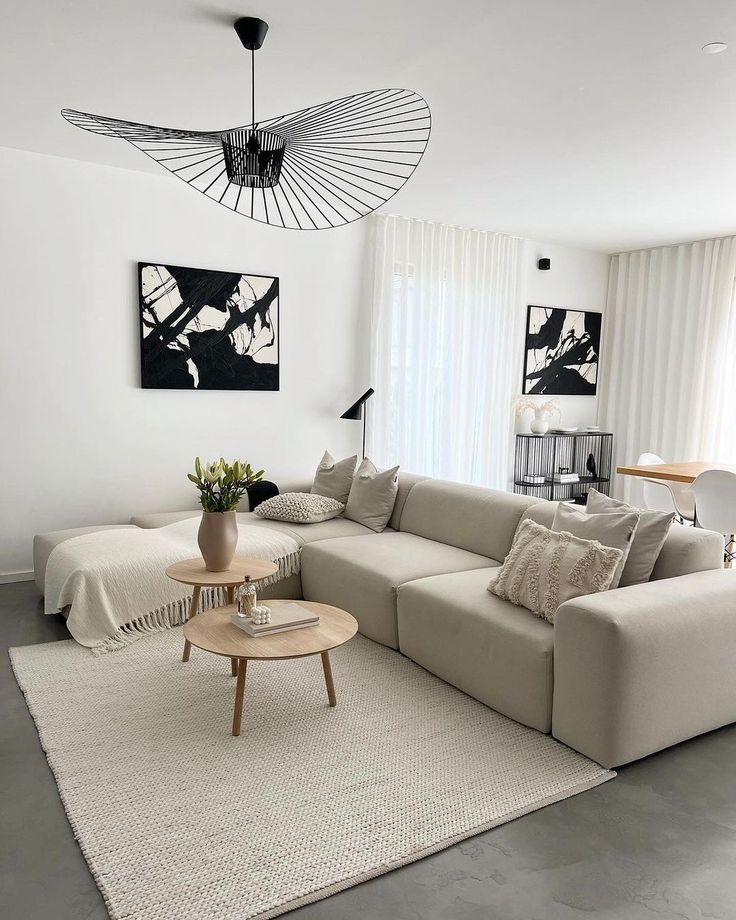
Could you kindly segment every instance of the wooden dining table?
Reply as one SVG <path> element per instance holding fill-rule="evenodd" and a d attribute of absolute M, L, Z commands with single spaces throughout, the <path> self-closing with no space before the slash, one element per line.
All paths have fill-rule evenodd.
<path fill-rule="evenodd" d="M 710 470 L 728 470 L 736 473 L 736 467 L 709 461 L 686 461 L 647 465 L 623 465 L 616 468 L 617 474 L 637 477 L 692 484 L 701 473 Z"/>

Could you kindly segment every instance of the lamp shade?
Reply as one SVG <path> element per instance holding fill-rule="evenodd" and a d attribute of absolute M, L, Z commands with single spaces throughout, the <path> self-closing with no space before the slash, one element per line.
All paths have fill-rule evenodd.
<path fill-rule="evenodd" d="M 372 387 L 365 391 L 366 392 L 339 417 L 342 419 L 361 420 L 361 416 L 362 408 L 365 403 L 375 392 Z"/>

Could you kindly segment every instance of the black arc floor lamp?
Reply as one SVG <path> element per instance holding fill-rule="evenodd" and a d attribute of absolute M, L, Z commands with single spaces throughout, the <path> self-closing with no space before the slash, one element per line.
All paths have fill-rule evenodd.
<path fill-rule="evenodd" d="M 369 387 L 362 396 L 343 413 L 339 418 L 343 419 L 358 420 L 362 419 L 363 423 L 362 446 L 362 457 L 365 458 L 366 428 L 366 418 L 367 412 L 366 405 L 367 401 L 375 392 L 373 388 Z"/>

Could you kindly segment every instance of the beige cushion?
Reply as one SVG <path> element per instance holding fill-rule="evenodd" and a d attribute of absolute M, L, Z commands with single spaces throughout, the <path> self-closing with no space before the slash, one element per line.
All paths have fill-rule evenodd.
<path fill-rule="evenodd" d="M 424 578 L 401 586 L 398 592 L 398 625 L 400 650 L 423 667 L 487 705 L 517 721 L 543 732 L 550 732 L 553 688 L 553 626 L 523 608 L 515 606 L 488 593 L 489 568 Z"/>
<path fill-rule="evenodd" d="M 620 583 L 621 587 L 643 583 L 649 580 L 655 564 L 674 519 L 674 513 L 666 513 L 636 509 L 626 503 L 609 497 L 593 489 L 589 490 L 586 508 L 589 513 L 607 513 L 624 511 L 639 511 L 640 519 L 628 558 L 626 561 Z"/>
<path fill-rule="evenodd" d="M 551 529 L 559 502 L 555 501 L 544 500 L 538 501 L 534 504 L 526 509 L 522 515 L 521 520 L 530 519 L 537 523 L 545 526 Z"/>
<path fill-rule="evenodd" d="M 327 603 L 343 608 L 356 617 L 361 633 L 378 642 L 396 648 L 398 644 L 396 621 L 396 591 L 398 586 L 412 580 L 436 574 L 487 567 L 493 562 L 483 556 L 421 538 L 412 534 L 387 531 L 379 534 L 308 543 L 302 550 L 302 582 L 305 599 Z"/>
<path fill-rule="evenodd" d="M 303 524 L 317 523 L 334 518 L 342 514 L 345 509 L 344 504 L 331 498 L 316 494 L 288 492 L 277 495 L 260 503 L 254 512 L 256 516 L 267 519 L 284 521 Z"/>
<path fill-rule="evenodd" d="M 398 466 L 380 472 L 368 458 L 364 458 L 354 475 L 345 511 L 345 518 L 358 522 L 378 533 L 384 530 L 391 516 L 398 491 Z"/>
<path fill-rule="evenodd" d="M 670 529 L 651 575 L 651 581 L 704 571 L 722 569 L 724 558 L 724 547 L 722 535 L 699 528 L 680 525 L 675 523 Z"/>
<path fill-rule="evenodd" d="M 337 462 L 328 451 L 326 451 L 316 471 L 314 481 L 311 488 L 311 493 L 334 499 L 345 504 L 348 499 L 355 469 L 357 455 L 353 456 Z"/>
<path fill-rule="evenodd" d="M 567 532 L 586 540 L 596 540 L 603 545 L 619 549 L 623 554 L 610 585 L 611 590 L 618 586 L 639 520 L 638 511 L 600 514 L 587 513 L 583 510 L 578 511 L 568 503 L 562 502 L 558 504 L 551 530 L 558 532 Z"/>
<path fill-rule="evenodd" d="M 76 536 L 109 530 L 120 529 L 132 529 L 133 524 L 116 524 L 112 525 L 95 525 L 69 529 L 35 535 L 33 541 L 34 579 L 39 591 L 43 594 L 44 590 L 45 573 L 49 557 L 53 549 L 61 543 Z"/>
<path fill-rule="evenodd" d="M 608 590 L 623 554 L 620 549 L 604 546 L 596 541 L 584 540 L 567 533 L 558 533 L 527 519 L 520 524 L 510 552 L 503 564 L 491 580 L 487 590 L 499 597 L 526 608 L 536 615 L 552 622 L 560 604 L 575 597 Z"/>
<path fill-rule="evenodd" d="M 398 479 L 398 490 L 392 514 L 388 524 L 393 530 L 400 530 L 400 523 L 403 510 L 407 499 L 412 489 L 417 483 L 428 479 L 429 477 L 411 473 L 399 472 Z"/>
<path fill-rule="evenodd" d="M 431 479 L 416 483 L 408 495 L 401 517 L 401 530 L 497 559 L 503 559 L 508 552 L 517 526 L 523 512 L 539 500 L 511 493 L 451 482 Z"/>

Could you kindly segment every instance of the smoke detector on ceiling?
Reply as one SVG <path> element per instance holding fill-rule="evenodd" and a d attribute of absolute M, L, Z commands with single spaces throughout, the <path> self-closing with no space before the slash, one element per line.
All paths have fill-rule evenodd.
<path fill-rule="evenodd" d="M 728 48 L 727 44 L 723 42 L 712 42 L 704 45 L 701 49 L 703 53 L 708 54 L 716 54 L 720 53 L 724 51 Z"/>

